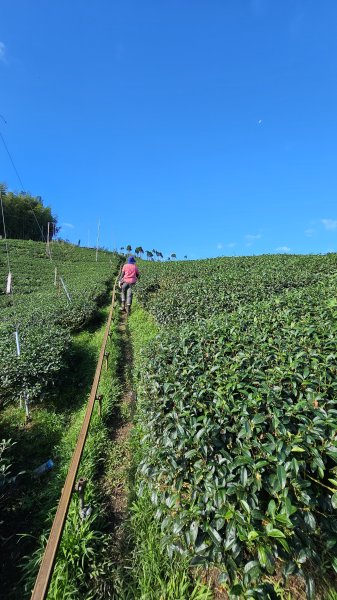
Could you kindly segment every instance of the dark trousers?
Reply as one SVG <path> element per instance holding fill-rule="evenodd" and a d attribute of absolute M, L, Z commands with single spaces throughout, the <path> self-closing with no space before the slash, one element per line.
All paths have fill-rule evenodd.
<path fill-rule="evenodd" d="M 124 283 L 122 284 L 121 293 L 121 300 L 124 304 L 126 302 L 127 305 L 131 306 L 132 302 L 132 287 L 135 285 L 132 283 Z"/>

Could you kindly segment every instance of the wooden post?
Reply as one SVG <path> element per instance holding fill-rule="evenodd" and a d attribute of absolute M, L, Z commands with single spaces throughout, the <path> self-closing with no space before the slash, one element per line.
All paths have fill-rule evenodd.
<path fill-rule="evenodd" d="M 96 398 L 98 402 L 98 413 L 101 418 L 102 416 L 102 402 L 103 396 L 101 393 L 100 395 L 96 395 Z"/>
<path fill-rule="evenodd" d="M 31 420 L 31 417 L 29 405 L 29 398 L 28 393 L 25 393 L 25 422 L 26 426 Z"/>
<path fill-rule="evenodd" d="M 50 235 L 50 223 L 48 220 L 47 227 L 47 235 L 46 252 L 49 257 L 50 255 L 50 247 L 49 243 Z"/>
<path fill-rule="evenodd" d="M 99 218 L 98 225 L 98 233 L 97 237 L 96 254 L 96 263 L 98 260 L 98 250 L 100 234 L 100 220 Z"/>

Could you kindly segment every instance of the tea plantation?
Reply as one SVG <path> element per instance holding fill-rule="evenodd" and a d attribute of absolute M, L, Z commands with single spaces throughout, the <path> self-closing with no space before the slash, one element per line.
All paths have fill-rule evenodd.
<path fill-rule="evenodd" d="M 169 553 L 186 556 L 196 564 L 220 565 L 222 582 L 231 595 L 251 594 L 255 597 L 269 597 L 273 592 L 273 576 L 298 574 L 305 579 L 308 597 L 314 597 L 315 580 L 333 579 L 337 564 L 337 254 L 323 256 L 267 256 L 170 263 L 142 263 L 138 299 L 161 325 L 159 334 L 149 346 L 136 378 L 143 425 L 142 460 L 138 470 L 139 488 L 150 493 Z"/>
<path fill-rule="evenodd" d="M 1 240 L 0 248 L 0 403 L 17 398 L 23 394 L 27 394 L 30 400 L 36 400 L 49 386 L 54 384 L 65 362 L 65 356 L 70 344 L 70 332 L 80 328 L 92 318 L 98 306 L 107 296 L 112 280 L 116 275 L 120 258 L 108 252 L 100 251 L 97 263 L 95 259 L 96 250 L 76 247 L 70 244 L 56 242 L 51 245 L 51 258 L 47 255 L 45 244 L 38 242 L 9 240 L 8 244 L 12 279 L 12 294 L 5 294 L 8 271 L 7 256 L 5 242 Z M 20 355 L 18 358 L 15 337 L 15 331 L 19 333 Z M 60 278 L 63 282 L 69 295 L 68 299 Z M 55 286 L 55 268 L 57 269 Z"/>

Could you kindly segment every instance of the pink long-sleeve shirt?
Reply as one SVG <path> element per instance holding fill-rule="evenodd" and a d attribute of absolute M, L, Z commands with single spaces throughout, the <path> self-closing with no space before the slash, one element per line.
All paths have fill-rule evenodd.
<path fill-rule="evenodd" d="M 125 264 L 122 269 L 123 282 L 128 283 L 135 283 L 139 274 L 139 272 L 138 267 L 134 264 Z"/>

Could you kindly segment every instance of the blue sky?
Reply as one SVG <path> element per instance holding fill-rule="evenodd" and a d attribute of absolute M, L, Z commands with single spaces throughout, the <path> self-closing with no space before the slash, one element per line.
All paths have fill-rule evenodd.
<path fill-rule="evenodd" d="M 42 197 L 58 216 L 63 238 L 86 245 L 95 245 L 99 217 L 101 221 L 101 244 L 110 248 L 131 244 L 191 258 L 278 252 L 323 253 L 337 249 L 337 2 L 328 0 L 318 4 L 316 0 L 102 0 L 85 0 L 2 0 L 0 27 L 0 110 L 0 126 L 26 190 Z M 0 143 L 0 181 L 5 181 L 13 191 L 21 188 L 4 148 Z"/>

